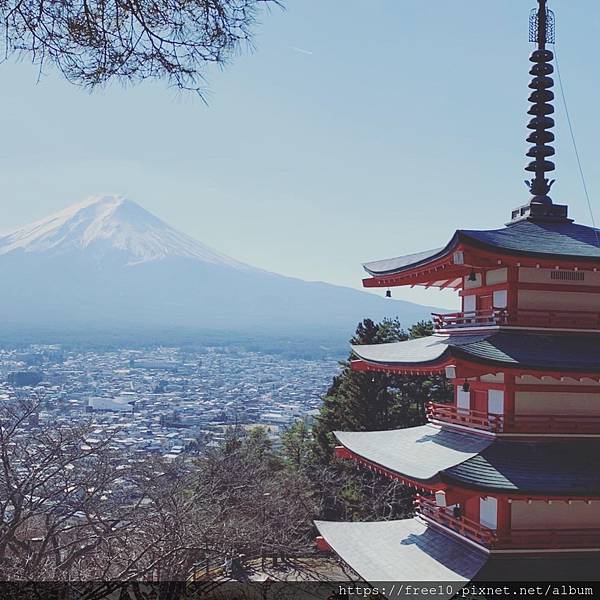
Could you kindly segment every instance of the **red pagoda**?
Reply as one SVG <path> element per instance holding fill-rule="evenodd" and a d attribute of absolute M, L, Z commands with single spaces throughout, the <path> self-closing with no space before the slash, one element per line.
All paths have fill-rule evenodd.
<path fill-rule="evenodd" d="M 540 579 L 564 580 L 593 579 L 600 564 L 600 230 L 573 223 L 565 205 L 554 204 L 549 195 L 553 132 L 553 54 L 545 45 L 554 42 L 554 16 L 543 0 L 530 17 L 530 41 L 537 43 L 531 57 L 529 142 L 530 202 L 512 211 L 510 223 L 498 230 L 458 230 L 443 248 L 367 264 L 364 287 L 420 286 L 457 289 L 463 306 L 460 312 L 434 315 L 435 333 L 429 337 L 388 344 L 354 346 L 354 370 L 406 374 L 444 374 L 454 385 L 454 401 L 450 404 L 430 404 L 428 424 L 408 429 L 367 432 L 334 432 L 339 442 L 337 455 L 414 488 L 419 492 L 416 518 L 382 522 L 317 522 L 320 547 L 331 549 L 365 581 L 448 581 Z"/>

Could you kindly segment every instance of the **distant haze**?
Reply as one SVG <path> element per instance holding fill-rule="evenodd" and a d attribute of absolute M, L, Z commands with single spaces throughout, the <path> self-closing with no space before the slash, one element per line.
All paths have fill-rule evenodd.
<path fill-rule="evenodd" d="M 84 339 L 87 330 L 169 330 L 186 331 L 201 330 L 288 335 L 304 337 L 320 336 L 344 340 L 352 334 L 357 322 L 366 317 L 376 319 L 398 316 L 406 327 L 428 317 L 433 308 L 396 300 L 391 300 L 348 288 L 287 277 L 255 268 L 224 255 L 173 228 L 134 202 L 120 197 L 104 196 L 90 198 L 42 220 L 0 237 L 0 276 L 4 286 L 0 301 L 0 323 L 5 331 L 78 331 Z"/>

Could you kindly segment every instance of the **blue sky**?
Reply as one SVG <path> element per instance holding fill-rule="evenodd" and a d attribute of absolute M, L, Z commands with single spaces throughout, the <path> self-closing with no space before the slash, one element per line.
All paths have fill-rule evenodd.
<path fill-rule="evenodd" d="M 223 252 L 257 266 L 296 277 L 360 287 L 361 262 L 443 246 L 456 228 L 495 228 L 507 221 L 510 209 L 528 200 L 524 179 L 528 68 L 527 18 L 534 0 L 481 1 L 357 0 L 287 0 L 287 10 L 272 9 L 256 30 L 255 51 L 240 55 L 228 68 L 208 73 L 207 105 L 156 82 L 125 88 L 118 85 L 90 94 L 63 81 L 49 66 L 38 84 L 37 69 L 26 62 L 2 64 L 0 175 L 2 214 L 0 231 L 14 228 L 94 194 L 119 193 L 129 197 L 175 226 Z M 557 50 L 577 138 L 593 202 L 600 187 L 600 164 L 596 159 L 600 122 L 595 113 L 600 86 L 595 43 L 600 31 L 600 5 L 589 0 L 550 2 L 557 15 Z M 567 203 L 578 222 L 590 223 L 563 112 L 557 96 L 557 183 L 553 190 L 554 201 Z M 434 290 L 398 290 L 394 296 L 437 305 L 453 305 L 450 297 Z"/>

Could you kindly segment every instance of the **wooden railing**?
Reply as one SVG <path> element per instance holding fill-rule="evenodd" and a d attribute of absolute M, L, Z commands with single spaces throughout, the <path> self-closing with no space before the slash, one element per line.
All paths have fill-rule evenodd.
<path fill-rule="evenodd" d="M 432 313 L 434 325 L 436 329 L 447 329 L 454 328 L 506 324 L 506 309 L 487 309 L 464 312 L 444 313 Z"/>
<path fill-rule="evenodd" d="M 515 312 L 509 313 L 505 308 L 494 308 L 490 309 L 463 312 L 443 313 L 432 313 L 434 325 L 437 330 L 491 325 L 492 326 L 507 325 L 527 327 L 541 327 L 567 329 L 600 329 L 600 312 L 592 311 L 579 311 L 536 309 L 519 309 Z"/>
<path fill-rule="evenodd" d="M 559 433 L 600 434 L 600 416 L 590 415 L 545 415 L 521 414 L 510 416 L 498 415 L 476 410 L 460 408 L 454 405 L 434 403 L 429 403 L 427 409 L 429 419 L 499 433 Z"/>
<path fill-rule="evenodd" d="M 436 522 L 457 533 L 487 547 L 491 547 L 495 541 L 495 532 L 475 521 L 466 518 L 462 516 L 456 516 L 453 510 L 445 507 L 440 507 L 432 500 L 424 496 L 417 495 L 416 500 L 416 504 L 421 515 Z"/>
<path fill-rule="evenodd" d="M 432 402 L 428 404 L 427 410 L 430 420 L 436 420 L 494 432 L 502 432 L 504 428 L 504 417 L 501 415 L 490 414 L 486 412 L 469 409 L 459 408 L 454 405 L 434 403 Z"/>
<path fill-rule="evenodd" d="M 422 516 L 486 547 L 494 549 L 571 549 L 600 548 L 600 529 L 596 528 L 564 529 L 517 529 L 501 531 L 491 529 L 477 522 L 454 513 L 453 509 L 437 506 L 432 499 L 422 496 L 417 496 L 416 504 Z"/>

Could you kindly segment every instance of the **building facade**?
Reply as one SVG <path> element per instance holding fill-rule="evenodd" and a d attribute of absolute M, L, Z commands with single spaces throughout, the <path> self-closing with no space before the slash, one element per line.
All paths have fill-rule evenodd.
<path fill-rule="evenodd" d="M 430 404 L 428 424 L 408 429 L 372 432 L 336 432 L 338 456 L 415 488 L 419 492 L 416 518 L 374 523 L 317 522 L 321 547 L 331 549 L 368 582 L 407 580 L 466 582 L 475 579 L 594 579 L 600 559 L 600 230 L 572 222 L 566 205 L 554 204 L 550 197 L 553 146 L 552 52 L 546 46 L 554 41 L 554 16 L 540 0 L 530 19 L 530 36 L 536 47 L 531 56 L 529 143 L 530 202 L 512 211 L 509 222 L 503 228 L 483 231 L 458 230 L 442 249 L 366 264 L 365 287 L 420 286 L 455 289 L 462 300 L 460 312 L 434 315 L 435 335 L 403 342 L 354 347 L 354 370 L 406 374 L 443 373 L 454 385 L 454 401 L 450 404 Z"/>

